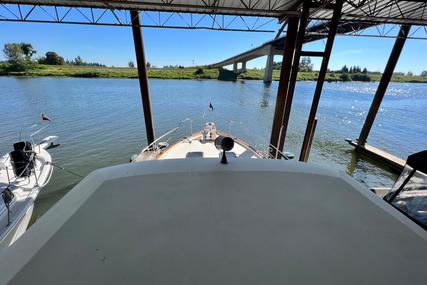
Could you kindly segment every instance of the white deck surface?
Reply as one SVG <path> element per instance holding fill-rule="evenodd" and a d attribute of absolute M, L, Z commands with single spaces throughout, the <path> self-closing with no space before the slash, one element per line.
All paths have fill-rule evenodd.
<path fill-rule="evenodd" d="M 358 284 L 427 284 L 427 236 L 425 232 L 375 195 L 340 172 L 300 163 L 285 161 L 251 159 L 233 160 L 227 165 L 221 165 L 216 158 L 150 161 L 123 165 L 96 171 L 82 181 L 40 219 L 10 248 L 0 254 L 0 284 L 165 284 L 201 284 L 205 285 L 244 284 Z"/>
<path fill-rule="evenodd" d="M 215 146 L 213 141 L 207 141 L 205 142 L 201 140 L 202 136 L 197 134 L 196 136 L 185 139 L 172 146 L 160 156 L 160 159 L 174 159 L 187 158 L 198 157 L 198 155 L 202 155 L 199 157 L 208 158 L 220 158 L 221 152 Z M 254 157 L 254 153 L 250 150 L 241 145 L 235 141 L 233 149 L 227 153 L 227 157 L 232 158 L 241 157 L 245 157 L 249 158 Z"/>

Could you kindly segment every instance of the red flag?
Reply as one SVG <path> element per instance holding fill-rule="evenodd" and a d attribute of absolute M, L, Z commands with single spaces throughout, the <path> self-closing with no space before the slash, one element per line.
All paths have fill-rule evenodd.
<path fill-rule="evenodd" d="M 41 116 L 42 121 L 51 121 L 51 119 L 49 117 L 42 113 Z"/>

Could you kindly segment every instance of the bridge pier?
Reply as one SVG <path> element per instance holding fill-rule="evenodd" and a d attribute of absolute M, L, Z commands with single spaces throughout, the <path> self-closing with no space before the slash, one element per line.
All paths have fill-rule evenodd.
<path fill-rule="evenodd" d="M 246 61 L 243 61 L 242 64 L 240 72 L 241 71 L 242 72 L 246 72 L 247 71 L 246 66 Z"/>
<path fill-rule="evenodd" d="M 272 78 L 274 61 L 274 46 L 272 45 L 270 45 L 269 53 L 267 57 L 266 65 L 264 73 L 264 78 L 263 82 L 266 83 L 270 83 L 272 82 Z"/>
<path fill-rule="evenodd" d="M 237 64 L 237 62 L 234 62 L 233 65 L 233 71 L 234 73 L 238 73 Z"/>

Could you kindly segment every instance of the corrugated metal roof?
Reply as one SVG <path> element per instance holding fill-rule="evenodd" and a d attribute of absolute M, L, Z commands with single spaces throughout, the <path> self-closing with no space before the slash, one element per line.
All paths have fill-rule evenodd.
<path fill-rule="evenodd" d="M 284 13 L 289 14 L 295 14 L 296 8 L 303 0 L 141 0 L 67 0 L 1 0 L 0 2 L 7 3 L 35 4 L 40 5 L 75 6 L 81 7 L 104 8 L 127 9 L 176 12 L 197 13 L 222 14 L 273 17 L 281 17 Z"/>
<path fill-rule="evenodd" d="M 88 7 L 97 8 L 124 9 L 189 13 L 218 14 L 248 16 L 270 17 L 281 18 L 298 14 L 304 0 L 0 0 L 0 3 L 13 3 L 37 5 L 56 6 Z M 370 21 L 376 23 L 406 23 L 418 25 L 427 25 L 427 4 L 425 0 L 345 0 L 343 8 L 342 20 L 361 21 Z M 321 9 L 313 9 L 313 13 L 310 18 L 315 19 L 330 19 L 333 11 L 326 6 Z M 335 1 L 321 0 L 313 1 L 318 4 L 331 1 L 332 5 Z"/>
<path fill-rule="evenodd" d="M 408 1 L 390 0 L 349 0 L 344 3 L 341 20 L 369 21 L 377 23 L 407 23 L 417 25 L 427 25 L 427 3 L 423 0 L 412 0 Z M 325 19 L 330 19 L 332 15 L 332 10 L 323 9 L 313 14 L 310 18 Z"/>

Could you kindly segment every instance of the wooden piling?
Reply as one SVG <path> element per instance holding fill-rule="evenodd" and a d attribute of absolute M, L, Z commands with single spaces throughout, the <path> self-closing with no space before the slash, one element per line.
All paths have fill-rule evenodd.
<path fill-rule="evenodd" d="M 310 136 L 308 144 L 308 148 L 306 152 L 305 151 L 305 156 L 303 160 L 305 162 L 309 161 L 308 160 L 311 148 L 314 136 L 317 125 L 317 119 L 316 117 L 312 126 L 312 129 L 310 133 Z"/>
<path fill-rule="evenodd" d="M 340 21 L 342 7 L 343 5 L 343 0 L 337 0 L 334 9 L 333 14 L 329 28 L 329 31 L 325 48 L 324 55 L 321 66 L 314 95 L 306 128 L 304 139 L 302 146 L 299 160 L 304 161 L 306 154 L 309 150 L 309 142 L 311 130 L 312 130 L 316 115 L 325 78 L 332 49 L 337 30 L 339 19 Z"/>
<path fill-rule="evenodd" d="M 145 57 L 143 41 L 142 32 L 141 32 L 139 15 L 138 11 L 132 10 L 131 9 L 130 13 L 132 24 L 132 29 L 136 56 L 138 73 L 139 75 L 139 82 L 145 122 L 147 141 L 148 144 L 151 144 L 155 139 L 154 131 L 151 108 L 150 96 L 149 92 L 148 79 L 148 75 L 146 67 L 146 61 Z"/>
<path fill-rule="evenodd" d="M 396 39 L 385 69 L 383 73 L 372 103 L 358 139 L 358 144 L 363 145 L 365 144 L 380 106 L 394 71 L 396 65 L 410 30 L 411 25 L 401 25 L 399 33 Z"/>
<path fill-rule="evenodd" d="M 295 48 L 298 24 L 298 18 L 294 17 L 290 17 L 288 20 L 288 27 L 284 47 L 282 64 L 276 102 L 270 141 L 270 144 L 274 147 L 270 147 L 270 157 L 276 157 L 277 153 L 277 148 L 279 141 L 280 130 L 281 128 L 287 93 L 288 88 L 293 57 L 294 52 Z"/>
<path fill-rule="evenodd" d="M 295 52 L 290 76 L 289 86 L 287 92 L 285 106 L 284 115 L 283 113 L 281 132 L 278 145 L 278 150 L 283 153 L 285 143 L 291 110 L 293 99 L 294 92 L 296 84 L 299 67 L 300 57 L 305 35 L 311 1 L 304 2 L 302 11 L 299 23 L 299 28 L 297 37 L 296 42 Z"/>

